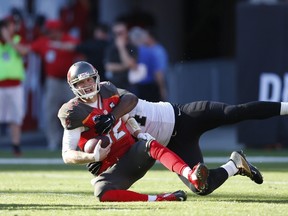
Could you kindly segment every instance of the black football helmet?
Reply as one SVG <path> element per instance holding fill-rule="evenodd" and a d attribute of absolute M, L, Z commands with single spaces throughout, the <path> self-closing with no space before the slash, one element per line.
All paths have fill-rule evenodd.
<path fill-rule="evenodd" d="M 75 63 L 69 68 L 67 75 L 67 81 L 71 89 L 76 96 L 81 99 L 85 101 L 85 99 L 90 99 L 97 94 L 100 90 L 100 78 L 98 72 L 90 63 L 84 61 L 80 61 Z M 83 88 L 77 88 L 76 85 L 79 81 L 89 78 L 90 77 L 94 78 L 95 82 L 96 83 L 91 86 L 90 86 Z M 89 93 L 85 93 L 87 89 L 93 89 L 93 91 L 90 90 Z"/>

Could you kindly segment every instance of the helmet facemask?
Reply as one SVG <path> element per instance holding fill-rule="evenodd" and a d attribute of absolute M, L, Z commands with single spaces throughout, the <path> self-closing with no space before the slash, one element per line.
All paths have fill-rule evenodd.
<path fill-rule="evenodd" d="M 84 101 L 86 101 L 93 98 L 100 90 L 100 78 L 97 72 L 95 70 L 92 74 L 87 72 L 82 73 L 80 74 L 75 78 L 69 82 L 69 85 L 74 94 L 79 98 Z M 77 87 L 77 83 L 87 78 L 93 78 L 95 82 L 91 85 L 83 88 Z"/>

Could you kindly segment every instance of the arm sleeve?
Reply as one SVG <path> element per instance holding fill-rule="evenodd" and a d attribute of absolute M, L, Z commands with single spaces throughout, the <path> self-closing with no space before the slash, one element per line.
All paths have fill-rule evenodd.
<path fill-rule="evenodd" d="M 83 131 L 84 131 L 84 127 L 80 127 L 70 130 L 64 129 L 64 131 L 62 143 L 62 152 L 65 152 L 69 150 L 77 150 L 79 139 L 80 141 L 80 136 Z"/>

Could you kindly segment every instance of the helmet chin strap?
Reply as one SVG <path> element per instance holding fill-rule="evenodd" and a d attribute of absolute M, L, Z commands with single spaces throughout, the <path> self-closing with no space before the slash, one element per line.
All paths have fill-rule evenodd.
<path fill-rule="evenodd" d="M 88 102 L 89 98 L 90 100 L 96 95 L 97 95 L 98 92 L 94 92 L 83 96 L 78 96 L 79 98 L 85 102 Z"/>

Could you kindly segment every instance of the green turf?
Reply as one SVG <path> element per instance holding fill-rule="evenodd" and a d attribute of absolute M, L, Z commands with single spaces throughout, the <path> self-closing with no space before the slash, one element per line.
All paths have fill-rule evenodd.
<path fill-rule="evenodd" d="M 188 200 L 185 202 L 170 202 L 144 203 L 140 202 L 132 203 L 103 203 L 97 202 L 93 195 L 93 189 L 90 183 L 91 175 L 86 171 L 84 166 L 68 165 L 0 165 L 0 177 L 1 181 L 0 188 L 0 215 L 9 216 L 35 215 L 40 216 L 44 215 L 59 216 L 65 215 L 74 216 L 103 215 L 107 216 L 112 215 L 164 215 L 222 215 L 242 215 L 288 215 L 288 163 L 277 163 L 275 164 L 255 164 L 262 169 L 265 180 L 262 185 L 257 185 L 248 178 L 241 176 L 235 176 L 230 178 L 218 189 L 213 194 L 203 197 L 188 192 Z M 153 194 L 178 190 L 178 189 L 187 190 L 175 174 L 168 172 L 160 165 L 156 165 L 146 176 L 130 188 L 139 192 Z M 217 164 L 207 164 L 211 168 L 217 166 Z"/>

